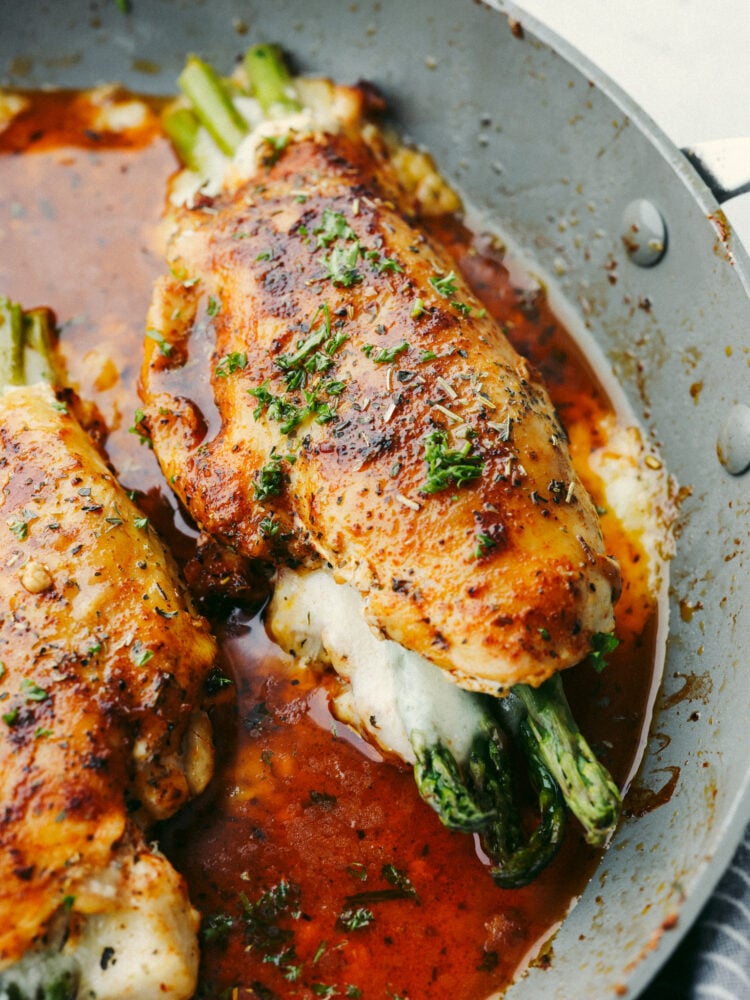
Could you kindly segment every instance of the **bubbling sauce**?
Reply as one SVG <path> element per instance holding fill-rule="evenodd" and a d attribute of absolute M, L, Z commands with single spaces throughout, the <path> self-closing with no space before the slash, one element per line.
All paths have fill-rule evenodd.
<path fill-rule="evenodd" d="M 573 819 L 559 857 L 530 887 L 512 891 L 495 888 L 474 838 L 446 830 L 418 796 L 410 771 L 367 746 L 328 713 L 325 683 L 304 672 L 267 639 L 258 608 L 227 608 L 226 601 L 211 617 L 220 642 L 223 669 L 233 683 L 218 695 L 213 714 L 218 746 L 217 775 L 206 793 L 156 834 L 163 849 L 187 880 L 193 902 L 204 915 L 200 997 L 365 997 L 369 1000 L 481 1000 L 506 987 L 530 960 L 545 961 L 545 945 L 593 872 L 600 854 L 587 846 Z M 176 163 L 158 127 L 158 102 L 144 102 L 145 114 L 137 126 L 114 132 L 99 128 L 88 96 L 72 93 L 28 94 L 29 107 L 0 134 L 0 291 L 28 307 L 47 304 L 57 313 L 71 384 L 98 408 L 108 428 L 107 453 L 125 488 L 133 490 L 184 565 L 194 563 L 196 531 L 176 507 L 149 448 L 133 433 L 143 329 L 153 279 L 163 270 L 159 248 L 159 222 L 166 181 Z M 451 219 L 432 224 L 487 307 L 501 321 L 514 345 L 541 370 L 569 433 L 575 465 L 598 505 L 606 505 L 602 484 L 588 463 L 611 405 L 592 368 L 550 310 L 542 292 L 516 287 L 498 249 Z M 652 688 L 657 614 L 644 554 L 610 511 L 602 519 L 608 550 L 620 560 L 625 588 L 616 610 L 619 646 L 600 675 L 586 663 L 566 673 L 566 689 L 582 728 L 619 783 L 629 782 L 645 739 Z M 263 579 L 250 590 L 263 594 Z"/>

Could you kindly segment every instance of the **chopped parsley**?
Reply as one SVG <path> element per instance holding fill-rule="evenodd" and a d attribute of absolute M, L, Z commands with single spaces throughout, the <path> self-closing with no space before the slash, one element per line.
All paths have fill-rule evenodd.
<path fill-rule="evenodd" d="M 220 378 L 225 378 L 237 371 L 244 370 L 247 365 L 247 355 L 243 352 L 231 352 L 220 359 L 215 368 L 215 375 Z"/>
<path fill-rule="evenodd" d="M 270 459 L 256 474 L 254 478 L 254 498 L 261 502 L 280 494 L 283 488 L 283 473 L 280 465 L 281 457 L 273 454 Z"/>
<path fill-rule="evenodd" d="M 476 536 L 476 547 L 474 552 L 475 558 L 479 559 L 486 555 L 490 551 L 497 546 L 497 542 L 489 534 L 483 533 L 478 533 Z"/>
<path fill-rule="evenodd" d="M 27 703 L 45 701 L 49 696 L 47 691 L 32 681 L 28 678 L 24 678 L 21 682 L 21 689 Z"/>
<path fill-rule="evenodd" d="M 24 541 L 28 536 L 28 522 L 24 520 L 12 519 L 6 521 L 9 529 L 16 537 L 20 541 Z"/>
<path fill-rule="evenodd" d="M 447 448 L 447 432 L 436 429 L 424 438 L 424 459 L 427 465 L 427 477 L 422 488 L 423 492 L 430 494 L 439 492 L 454 484 L 459 488 L 480 477 L 484 473 L 485 463 L 481 456 L 473 453 L 472 443 L 467 441 L 461 449 L 453 450 Z"/>
<path fill-rule="evenodd" d="M 130 651 L 130 658 L 136 667 L 140 667 L 144 666 L 152 659 L 154 655 L 153 651 L 143 646 L 139 640 L 136 641 Z"/>
<path fill-rule="evenodd" d="M 287 391 L 292 392 L 302 388 L 307 384 L 309 375 L 326 373 L 334 364 L 333 356 L 348 339 L 348 335 L 340 331 L 332 331 L 330 312 L 327 302 L 323 302 L 317 309 L 311 324 L 313 331 L 308 337 L 298 342 L 293 353 L 280 354 L 276 359 L 276 364 L 284 374 Z M 339 385 L 344 388 L 343 383 L 318 381 L 314 392 L 326 391 L 331 394 L 335 394 L 333 387 Z M 322 316 L 322 323 L 318 329 L 314 328 L 319 316 Z"/>
<path fill-rule="evenodd" d="M 450 305 L 463 315 L 468 315 L 472 312 L 472 308 L 468 305 L 454 298 L 457 288 L 457 275 L 451 270 L 448 274 L 437 277 L 431 277 L 427 280 L 432 287 L 441 297 L 449 299 Z"/>
<path fill-rule="evenodd" d="M 284 915 L 298 920 L 300 916 L 299 903 L 300 891 L 298 887 L 283 878 L 278 884 L 263 892 L 256 902 L 251 902 L 243 894 L 240 898 L 240 902 L 245 930 L 246 943 L 260 951 L 265 955 L 278 955 L 280 946 L 285 957 L 290 957 L 289 943 L 293 937 L 293 931 L 279 926 L 279 921 Z"/>
<path fill-rule="evenodd" d="M 317 236 L 317 247 L 327 247 L 337 239 L 350 240 L 357 240 L 356 235 L 342 213 L 326 208 L 322 214 L 322 224 L 313 230 L 313 234 Z"/>
<path fill-rule="evenodd" d="M 403 273 L 403 269 L 399 263 L 394 259 L 383 256 L 377 251 L 373 250 L 369 250 L 364 253 L 365 258 L 370 262 L 377 273 L 383 273 L 387 272 L 398 273 Z"/>
<path fill-rule="evenodd" d="M 429 283 L 440 297 L 449 298 L 455 295 L 457 289 L 456 284 L 457 277 L 454 271 L 451 270 L 447 275 L 429 278 Z"/>
<path fill-rule="evenodd" d="M 258 400 L 258 404 L 252 413 L 257 421 L 265 413 L 268 418 L 280 423 L 282 433 L 289 434 L 301 423 L 305 415 L 301 408 L 280 397 L 273 395 L 269 389 L 269 380 L 265 380 L 261 385 L 249 390 L 249 394 Z"/>
<path fill-rule="evenodd" d="M 200 933 L 201 939 L 205 944 L 212 944 L 222 948 L 227 944 L 230 932 L 234 924 L 234 920 L 229 914 L 223 913 L 216 913 L 205 916 L 202 921 Z"/>
<path fill-rule="evenodd" d="M 145 517 L 138 517 L 134 518 L 133 524 L 137 529 L 142 530 L 147 530 L 149 526 L 149 518 L 144 516 Z"/>
<path fill-rule="evenodd" d="M 210 318 L 214 317 L 221 311 L 221 301 L 216 297 L 212 295 L 208 298 L 207 313 Z"/>
<path fill-rule="evenodd" d="M 259 525 L 260 534 L 265 538 L 271 538 L 277 536 L 280 530 L 280 523 L 272 517 L 267 515 L 261 521 Z"/>
<path fill-rule="evenodd" d="M 145 418 L 145 413 L 141 408 L 137 408 L 134 413 L 133 422 L 132 426 L 128 429 L 129 433 L 136 435 L 139 439 L 139 444 L 145 444 L 152 448 L 152 444 L 148 435 L 143 432 L 142 424 Z"/>
<path fill-rule="evenodd" d="M 287 394 L 302 389 L 302 399 L 295 396 L 293 400 L 272 394 L 268 378 L 262 384 L 248 391 L 258 402 L 253 414 L 256 420 L 265 414 L 268 419 L 279 422 L 282 433 L 289 434 L 311 416 L 320 425 L 336 419 L 337 398 L 345 391 L 345 384 L 340 380 L 319 378 L 310 390 L 304 389 L 311 375 L 323 376 L 334 364 L 333 356 L 349 336 L 341 331 L 332 331 L 328 303 L 323 303 L 316 311 L 312 322 L 313 328 L 320 315 L 322 322 L 308 336 L 298 342 L 295 351 L 278 355 L 275 363 L 283 373 Z M 334 399 L 322 399 L 323 394 Z"/>
<path fill-rule="evenodd" d="M 417 298 L 414 302 L 411 309 L 410 316 L 415 319 L 418 318 L 425 313 L 426 309 L 424 302 L 421 298 Z"/>
<path fill-rule="evenodd" d="M 367 881 L 367 871 L 365 865 L 359 862 L 355 862 L 346 866 L 347 873 L 353 878 L 359 881 Z"/>
<path fill-rule="evenodd" d="M 283 371 L 287 371 L 298 366 L 314 349 L 322 344 L 330 334 L 330 314 L 327 302 L 323 303 L 316 312 L 313 324 L 319 312 L 323 314 L 323 322 L 319 329 L 310 334 L 305 340 L 298 342 L 296 351 L 292 354 L 281 354 L 276 359 L 277 366 Z"/>
<path fill-rule="evenodd" d="M 398 869 L 393 864 L 383 864 L 381 871 L 382 877 L 392 885 L 401 891 L 405 897 L 418 899 L 418 895 L 416 889 L 406 873 Z"/>
<path fill-rule="evenodd" d="M 407 341 L 402 341 L 401 343 L 392 347 L 381 349 L 378 353 L 373 356 L 372 360 L 378 364 L 384 364 L 393 362 L 400 355 L 407 351 L 410 345 Z"/>
<path fill-rule="evenodd" d="M 327 270 L 326 275 L 335 285 L 348 288 L 362 281 L 362 275 L 357 269 L 357 264 L 360 251 L 360 245 L 358 240 L 350 245 L 335 245 L 329 255 L 323 259 Z"/>
<path fill-rule="evenodd" d="M 314 996 L 319 997 L 334 997 L 339 994 L 336 987 L 332 985 L 326 985 L 322 983 L 313 983 L 310 988 Z"/>
<path fill-rule="evenodd" d="M 607 666 L 605 656 L 614 651 L 619 645 L 619 641 L 613 633 L 594 633 L 591 639 L 591 649 L 588 656 L 588 662 L 599 674 Z"/>
<path fill-rule="evenodd" d="M 2 715 L 3 720 L 7 726 L 12 727 L 17 721 L 19 713 L 19 709 L 17 707 Z"/>
<path fill-rule="evenodd" d="M 171 354 L 173 347 L 164 337 L 161 332 L 153 328 L 148 328 L 146 331 L 146 336 L 150 339 L 156 342 L 162 355 L 167 356 Z"/>
<path fill-rule="evenodd" d="M 287 134 L 275 136 L 266 136 L 263 141 L 266 145 L 267 149 L 266 153 L 261 157 L 261 161 L 264 166 L 270 169 L 280 158 L 290 141 L 290 136 L 287 132 Z"/>

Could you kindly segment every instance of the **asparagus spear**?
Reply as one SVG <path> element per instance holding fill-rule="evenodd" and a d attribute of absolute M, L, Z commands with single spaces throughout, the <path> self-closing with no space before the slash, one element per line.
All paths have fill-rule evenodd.
<path fill-rule="evenodd" d="M 39 381 L 48 381 L 54 384 L 60 383 L 59 366 L 55 357 L 53 329 L 49 310 L 41 308 L 24 312 L 21 306 L 0 295 L 0 387 L 17 386 L 29 384 Z"/>
<path fill-rule="evenodd" d="M 244 64 L 253 92 L 258 101 L 265 116 L 274 117 L 300 111 L 302 104 L 293 96 L 292 79 L 284 62 L 282 53 L 277 45 L 259 44 L 249 49 L 245 55 Z"/>
<path fill-rule="evenodd" d="M 526 710 L 528 728 L 534 739 L 540 757 L 560 788 L 568 806 L 581 823 L 589 843 L 599 846 L 605 844 L 615 827 L 619 816 L 621 801 L 619 790 L 608 772 L 596 757 L 581 732 L 573 716 L 565 696 L 561 677 L 558 673 L 536 689 L 521 684 L 514 687 L 509 697 L 518 699 Z"/>
<path fill-rule="evenodd" d="M 487 825 L 481 836 L 482 843 L 492 862 L 491 873 L 496 884 L 503 888 L 518 888 L 531 882 L 550 863 L 562 844 L 566 827 L 565 804 L 559 788 L 540 758 L 534 738 L 525 722 L 522 722 L 517 736 L 529 764 L 529 778 L 537 797 L 540 819 L 538 825 L 526 842 L 512 794 L 508 769 L 496 753 L 497 740 L 489 742 L 487 758 L 472 757 L 471 765 L 472 777 L 482 802 L 485 796 L 492 800 L 502 799 L 506 804 L 506 811 L 500 821 L 496 820 Z"/>
<path fill-rule="evenodd" d="M 75 1000 L 79 992 L 80 971 L 77 961 L 50 948 L 46 950 L 31 952 L 12 966 L 0 973 L 0 1000 Z"/>
<path fill-rule="evenodd" d="M 201 125 L 195 113 L 187 107 L 176 105 L 171 105 L 166 108 L 162 116 L 162 125 L 174 148 L 180 161 L 189 169 L 197 173 L 204 173 L 204 164 L 200 157 L 197 147 L 198 135 Z"/>
<path fill-rule="evenodd" d="M 208 131 L 222 152 L 229 156 L 233 155 L 248 131 L 248 126 L 233 104 L 227 89 L 212 67 L 196 56 L 190 56 L 179 79 L 181 89 L 190 102 L 197 118 Z"/>
<path fill-rule="evenodd" d="M 614 781 L 592 752 L 570 712 L 559 675 L 537 689 L 518 684 L 505 698 L 495 700 L 501 725 L 518 740 L 539 805 L 540 823 L 526 843 L 515 813 L 508 777 L 508 766 L 501 740 L 482 734 L 472 755 L 467 776 L 463 774 L 449 750 L 439 743 L 426 743 L 413 733 L 412 740 L 417 758 L 415 777 L 421 793 L 450 828 L 469 830 L 482 829 L 488 852 L 495 861 L 493 876 L 500 885 L 517 886 L 533 878 L 558 850 L 564 831 L 563 801 L 583 825 L 587 842 L 603 846 L 615 828 L 622 800 Z M 277 46 L 256 46 L 246 54 L 245 67 L 253 90 L 266 116 L 300 109 L 290 94 L 290 77 Z M 214 85 L 222 86 L 215 74 L 211 74 Z M 232 101 L 225 88 L 223 101 Z"/>
<path fill-rule="evenodd" d="M 467 786 L 453 755 L 442 743 L 428 743 L 421 734 L 413 733 L 411 739 L 417 758 L 414 770 L 416 783 L 421 796 L 438 814 L 443 824 L 450 829 L 466 832 L 479 831 L 500 814 L 500 796 L 484 795 L 484 807 L 480 805 Z M 477 756 L 481 758 L 483 754 L 477 749 Z"/>
<path fill-rule="evenodd" d="M 24 337 L 24 328 L 23 311 L 19 305 L 11 302 L 7 297 L 1 297 L 0 302 L 0 385 L 23 385 L 24 351 L 23 347 Z"/>

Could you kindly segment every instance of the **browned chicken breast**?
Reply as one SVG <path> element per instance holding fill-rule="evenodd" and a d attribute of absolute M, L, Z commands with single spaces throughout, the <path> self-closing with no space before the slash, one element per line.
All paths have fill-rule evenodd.
<path fill-rule="evenodd" d="M 594 633 L 611 631 L 619 571 L 604 551 L 597 515 L 569 460 L 564 431 L 539 380 L 477 301 L 440 246 L 430 241 L 412 218 L 416 205 L 402 190 L 383 143 L 355 117 L 327 130 L 276 121 L 241 148 L 220 192 L 173 210 L 168 274 L 157 285 L 149 318 L 142 386 L 146 422 L 165 475 L 200 527 L 247 555 L 277 562 L 287 556 L 308 565 L 331 564 L 338 581 L 350 583 L 365 596 L 365 615 L 381 633 L 443 668 L 462 686 L 496 693 L 522 681 L 533 685 L 587 656 Z"/>
<path fill-rule="evenodd" d="M 37 995 L 29 984 L 55 982 L 39 972 L 49 957 L 70 957 L 57 972 L 80 984 L 81 997 L 190 997 L 197 972 L 197 919 L 179 875 L 148 844 L 142 831 L 204 788 L 212 772 L 213 752 L 210 722 L 202 709 L 204 681 L 215 660 L 215 643 L 180 583 L 175 566 L 149 524 L 116 481 L 81 426 L 47 383 L 7 388 L 0 396 L 0 698 L 2 702 L 0 729 L 0 987 L 15 983 L 23 995 Z M 24 955 L 25 980 L 13 972 Z"/>

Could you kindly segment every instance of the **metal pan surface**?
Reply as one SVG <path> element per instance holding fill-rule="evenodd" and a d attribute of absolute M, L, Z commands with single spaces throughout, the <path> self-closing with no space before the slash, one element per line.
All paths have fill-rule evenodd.
<path fill-rule="evenodd" d="M 746 388 L 745 351 L 750 320 L 750 264 L 713 197 L 685 158 L 623 93 L 573 50 L 510 5 L 434 0 L 337 3 L 321 0 L 183 2 L 179 0 L 133 0 L 133 13 L 124 17 L 115 2 L 7 0 L 0 6 L 0 82 L 17 86 L 59 85 L 81 87 L 116 79 L 136 90 L 170 93 L 186 52 L 195 51 L 222 66 L 245 46 L 246 38 L 277 41 L 296 54 L 298 70 L 327 74 L 342 80 L 371 79 L 385 92 L 402 131 L 427 147 L 476 212 L 529 254 L 540 274 L 554 275 L 585 348 L 610 369 L 646 434 L 658 447 L 682 492 L 671 571 L 669 627 L 663 683 L 638 784 L 658 792 L 676 775 L 673 794 L 660 807 L 624 822 L 592 881 L 556 936 L 551 968 L 533 969 L 508 994 L 517 1000 L 639 994 L 695 917 L 731 856 L 750 814 L 750 737 L 747 724 L 750 679 L 745 668 L 744 638 L 750 631 L 746 485 L 723 468 L 717 457 L 717 437 Z M 667 228 L 667 252 L 652 266 L 638 266 L 623 243 L 628 206 L 642 199 L 652 206 Z"/>

